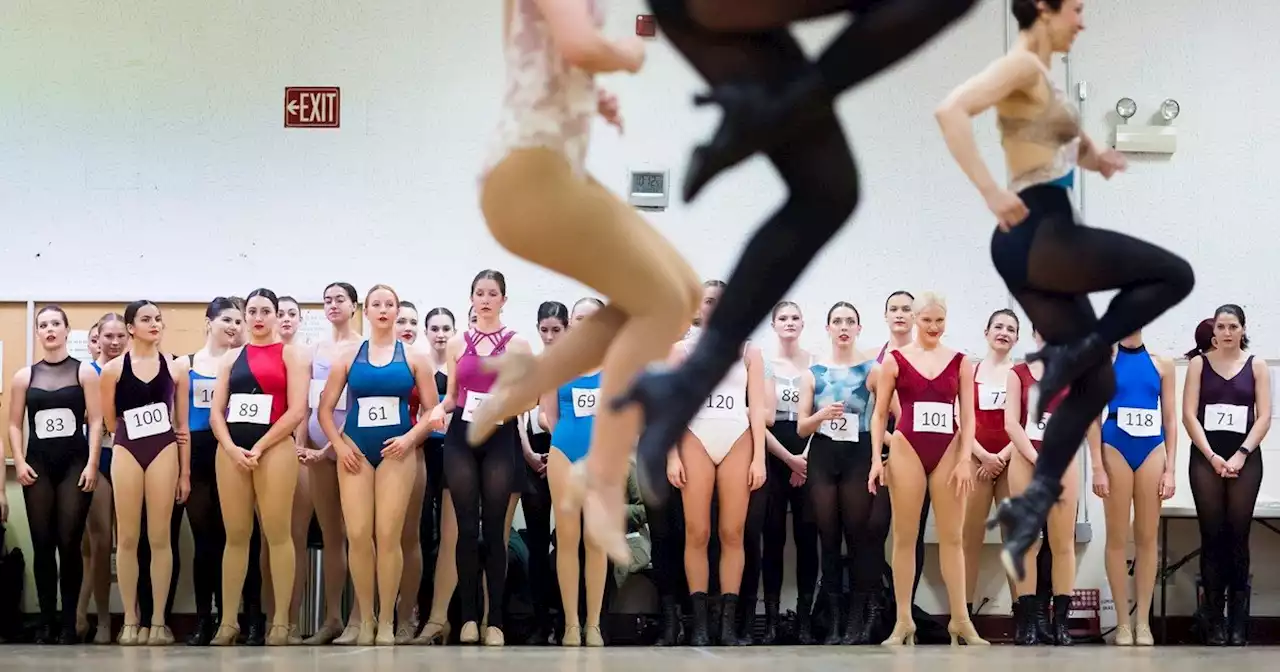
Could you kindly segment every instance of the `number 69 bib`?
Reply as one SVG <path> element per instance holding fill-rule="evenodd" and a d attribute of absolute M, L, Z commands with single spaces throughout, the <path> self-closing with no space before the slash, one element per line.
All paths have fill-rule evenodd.
<path fill-rule="evenodd" d="M 595 417 L 599 398 L 599 388 L 571 388 L 571 395 L 572 399 L 574 416 L 579 418 L 586 417 Z"/>
<path fill-rule="evenodd" d="M 122 416 L 125 422 L 125 430 L 127 438 L 131 440 L 138 440 L 164 433 L 172 429 L 168 406 L 164 403 L 159 402 L 136 408 L 123 411 Z"/>
<path fill-rule="evenodd" d="M 917 401 L 912 406 L 913 419 L 912 426 L 916 432 L 923 432 L 945 434 L 953 434 L 953 404 L 927 401 Z"/>
<path fill-rule="evenodd" d="M 357 426 L 363 428 L 385 427 L 398 425 L 401 421 L 400 414 L 400 399 L 396 397 L 361 397 L 357 399 L 358 409 Z"/>

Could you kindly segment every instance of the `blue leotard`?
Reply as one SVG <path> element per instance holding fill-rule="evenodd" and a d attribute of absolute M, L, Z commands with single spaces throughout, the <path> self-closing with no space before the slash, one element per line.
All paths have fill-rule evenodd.
<path fill-rule="evenodd" d="M 581 376 L 558 389 L 557 396 L 558 418 L 550 440 L 551 446 L 563 453 L 570 462 L 575 462 L 585 457 L 589 449 L 594 417 L 600 403 L 600 372 Z"/>
<path fill-rule="evenodd" d="M 409 398 L 417 382 L 406 359 L 402 343 L 397 340 L 392 360 L 382 367 L 370 364 L 368 353 L 369 344 L 366 340 L 361 346 L 349 369 L 347 380 L 349 407 L 343 430 L 372 466 L 376 468 L 380 464 L 386 440 L 405 434 L 413 427 L 415 420 L 409 414 Z"/>
<path fill-rule="evenodd" d="M 1116 392 L 1108 406 L 1108 416 L 1102 428 L 1103 442 L 1119 451 L 1133 471 L 1138 470 L 1152 451 L 1164 442 L 1160 404 L 1161 376 L 1144 345 L 1132 350 L 1119 344 L 1113 368 L 1116 382 Z"/>
<path fill-rule="evenodd" d="M 110 483 L 112 452 L 111 435 L 105 432 L 104 427 L 104 438 L 100 453 L 99 470 L 101 475 L 105 476 Z M 100 376 L 103 368 L 95 361 L 91 361 L 91 365 Z"/>

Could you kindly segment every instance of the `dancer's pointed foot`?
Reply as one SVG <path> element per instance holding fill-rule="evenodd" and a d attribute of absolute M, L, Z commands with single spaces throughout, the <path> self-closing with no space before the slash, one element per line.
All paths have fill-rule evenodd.
<path fill-rule="evenodd" d="M 526 405 L 523 400 L 513 397 L 511 391 L 514 386 L 531 372 L 535 364 L 534 355 L 530 353 L 516 352 L 509 352 L 495 357 L 487 358 L 481 365 L 487 372 L 496 372 L 497 376 L 489 394 L 489 398 L 475 410 L 467 431 L 467 442 L 474 447 L 484 443 L 502 423 L 514 416 L 519 409 Z"/>

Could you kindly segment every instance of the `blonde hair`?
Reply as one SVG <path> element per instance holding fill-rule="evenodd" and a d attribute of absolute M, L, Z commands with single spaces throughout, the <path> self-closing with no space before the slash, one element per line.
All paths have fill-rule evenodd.
<path fill-rule="evenodd" d="M 400 305 L 400 300 L 396 291 L 388 285 L 380 283 L 371 287 L 366 294 L 364 304 L 367 306 L 373 292 L 380 290 L 385 290 L 391 293 L 395 300 L 397 307 Z"/>
<path fill-rule="evenodd" d="M 947 305 L 945 297 L 939 293 L 930 291 L 922 292 L 919 297 L 914 299 L 912 306 L 912 312 L 918 314 L 929 307 L 936 305 L 945 313 L 947 312 Z"/>

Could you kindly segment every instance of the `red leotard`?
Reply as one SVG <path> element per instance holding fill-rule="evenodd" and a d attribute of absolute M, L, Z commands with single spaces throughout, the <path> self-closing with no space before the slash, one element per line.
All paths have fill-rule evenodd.
<path fill-rule="evenodd" d="M 914 405 L 919 402 L 933 402 L 946 404 L 953 409 L 958 394 L 960 381 L 960 367 L 964 359 L 962 353 L 956 353 L 950 363 L 934 378 L 930 379 L 923 376 L 899 350 L 891 353 L 898 363 L 899 371 L 896 383 L 896 391 L 903 411 L 896 428 L 916 451 L 927 476 L 937 467 L 953 439 L 956 422 L 954 409 L 952 413 L 952 432 L 948 434 L 916 431 L 914 427 Z"/>
<path fill-rule="evenodd" d="M 1031 373 L 1028 364 L 1024 362 L 1014 365 L 1013 369 L 1020 382 L 1021 414 L 1020 422 L 1025 428 L 1029 413 L 1029 391 L 1038 382 Z M 1051 414 L 1066 396 L 1070 388 L 1068 387 L 1055 396 L 1046 406 L 1044 412 L 1046 417 Z M 1034 449 L 1039 453 L 1042 441 L 1028 438 Z"/>
<path fill-rule="evenodd" d="M 285 346 L 282 342 L 263 346 L 245 345 L 232 366 L 228 380 L 228 394 L 271 394 L 271 408 L 269 416 L 269 425 L 263 425 L 234 422 L 228 424 L 228 431 L 236 445 L 249 449 L 266 434 L 267 430 L 281 418 L 288 408 L 287 387 L 287 369 L 283 355 Z M 228 416 L 234 411 L 229 407 L 227 411 Z"/>
<path fill-rule="evenodd" d="M 993 410 L 980 410 L 979 385 L 977 374 L 981 361 L 975 368 L 974 392 L 975 404 L 975 437 L 978 444 L 989 453 L 996 454 L 1003 450 L 1009 443 L 1009 438 L 1005 428 L 1004 407 Z"/>

